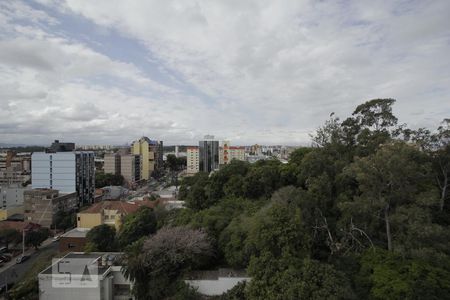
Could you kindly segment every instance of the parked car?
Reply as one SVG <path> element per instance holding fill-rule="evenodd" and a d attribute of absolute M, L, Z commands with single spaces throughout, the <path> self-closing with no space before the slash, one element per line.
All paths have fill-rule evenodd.
<path fill-rule="evenodd" d="M 53 241 L 59 241 L 61 237 L 61 235 L 58 235 L 53 237 Z"/>
<path fill-rule="evenodd" d="M 29 258 L 29 255 L 24 255 L 22 256 L 21 256 L 17 258 L 16 259 L 16 264 L 19 264 L 25 261 Z"/>
<path fill-rule="evenodd" d="M 0 254 L 0 259 L 1 259 L 8 262 L 9 261 L 11 260 L 11 256 L 9 255 L 2 254 L 1 256 Z"/>

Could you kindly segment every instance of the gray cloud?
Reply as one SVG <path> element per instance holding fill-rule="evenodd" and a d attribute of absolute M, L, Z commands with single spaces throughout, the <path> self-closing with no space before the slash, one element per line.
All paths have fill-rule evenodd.
<path fill-rule="evenodd" d="M 40 0 L 41 4 L 60 11 L 64 15 L 81 16 L 94 23 L 107 34 L 119 33 L 143 44 L 162 70 L 174 73 L 176 78 L 206 96 L 199 96 L 159 82 L 158 78 L 150 78 L 141 67 L 128 62 L 115 60 L 67 36 L 55 35 L 49 27 L 60 22 L 43 11 L 36 12 L 25 4 L 8 6 L 4 17 L 6 37 L 0 42 L 0 71 L 2 106 L 8 102 L 8 112 L 0 112 L 2 119 L 40 124 L 50 132 L 60 123 L 59 132 L 81 141 L 123 142 L 143 134 L 173 142 L 192 142 L 207 132 L 242 143 L 260 142 L 297 144 L 309 142 L 308 134 L 321 125 L 332 111 L 345 118 L 359 103 L 372 98 L 392 97 L 399 100 L 393 110 L 402 121 L 414 126 L 433 127 L 450 114 L 450 45 L 450 21 L 448 17 L 450 1 L 357 1 L 351 2 L 313 1 L 274 2 L 270 1 L 143 1 L 132 4 L 126 1 L 85 1 L 69 0 L 58 2 Z M 24 15 L 33 15 L 32 21 L 46 26 L 23 27 L 13 23 L 15 17 L 22 19 Z M 103 76 L 111 76 L 113 84 L 95 80 Z M 22 130 L 20 138 L 33 138 L 30 134 Z M 35 94 L 35 103 L 29 103 Z"/>

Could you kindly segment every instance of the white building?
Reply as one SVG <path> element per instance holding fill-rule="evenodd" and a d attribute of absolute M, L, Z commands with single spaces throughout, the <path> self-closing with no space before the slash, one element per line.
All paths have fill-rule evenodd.
<path fill-rule="evenodd" d="M 30 187 L 23 187 L 22 185 L 18 184 L 13 184 L 9 185 L 0 185 L 0 201 L 1 199 L 0 207 L 3 208 L 7 208 L 11 206 L 23 205 L 24 199 L 24 191 L 30 189 Z"/>
<path fill-rule="evenodd" d="M 47 268 L 38 275 L 40 300 L 124 300 L 135 299 L 131 293 L 132 284 L 124 275 L 121 270 L 122 266 L 116 264 L 122 253 L 114 253 L 94 252 L 90 253 L 76 252 L 72 252 L 63 257 L 58 259 L 54 259 L 52 265 Z"/>
<path fill-rule="evenodd" d="M 220 270 L 206 271 L 195 271 L 190 273 L 184 281 L 186 283 L 197 290 L 200 294 L 208 296 L 219 296 L 228 291 L 238 284 L 238 283 L 251 280 L 251 278 L 246 275 L 245 271 L 241 270 L 225 269 L 218 269 Z"/>
<path fill-rule="evenodd" d="M 200 163 L 199 159 L 200 159 L 199 151 L 199 147 L 187 147 L 187 174 L 194 174 L 199 172 Z"/>
<path fill-rule="evenodd" d="M 54 153 L 40 152 L 36 152 L 32 154 L 32 189 L 40 188 L 55 189 L 60 191 L 60 193 L 70 193 L 77 192 L 79 205 L 92 203 L 95 189 L 95 177 L 94 152 L 58 152 Z"/>

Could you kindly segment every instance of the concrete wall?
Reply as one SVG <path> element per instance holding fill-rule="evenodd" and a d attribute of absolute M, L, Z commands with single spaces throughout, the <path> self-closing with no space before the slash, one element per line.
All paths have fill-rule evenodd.
<path fill-rule="evenodd" d="M 220 295 L 235 287 L 239 282 L 251 280 L 247 277 L 220 277 L 216 280 L 213 279 L 209 280 L 185 280 L 185 284 L 186 283 L 193 287 L 198 289 L 196 290 L 203 295 L 212 296 Z"/>
<path fill-rule="evenodd" d="M 103 224 L 103 221 L 101 213 L 82 213 L 82 212 L 77 214 L 77 227 L 84 228 L 92 228 L 99 225 Z"/>
<path fill-rule="evenodd" d="M 18 205 L 22 205 L 24 201 L 24 191 L 29 189 L 30 188 L 23 187 L 19 184 L 14 184 L 12 185 L 4 186 L 0 186 L 0 207 L 6 208 L 12 205 L 16 206 Z"/>
<path fill-rule="evenodd" d="M 6 220 L 9 217 L 15 214 L 22 214 L 24 213 L 24 209 L 22 205 L 20 206 L 11 206 L 5 209 L 0 209 L 0 221 Z"/>

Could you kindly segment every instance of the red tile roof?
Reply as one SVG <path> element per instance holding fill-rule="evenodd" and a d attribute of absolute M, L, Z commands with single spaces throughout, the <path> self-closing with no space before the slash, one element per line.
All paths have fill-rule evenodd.
<path fill-rule="evenodd" d="M 11 228 L 9 229 L 14 229 L 19 231 L 28 230 L 33 230 L 41 227 L 39 224 L 33 223 L 26 221 L 6 221 L 6 220 L 0 222 L 0 230 L 6 229 Z"/>
<path fill-rule="evenodd" d="M 147 200 L 143 200 L 131 202 L 119 201 L 120 200 L 114 201 L 105 200 L 94 204 L 88 208 L 79 213 L 100 213 L 104 210 L 116 210 L 123 214 L 128 214 L 136 212 L 141 206 L 146 206 L 152 208 L 156 207 L 160 200 L 153 201 Z"/>

